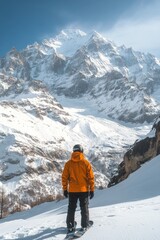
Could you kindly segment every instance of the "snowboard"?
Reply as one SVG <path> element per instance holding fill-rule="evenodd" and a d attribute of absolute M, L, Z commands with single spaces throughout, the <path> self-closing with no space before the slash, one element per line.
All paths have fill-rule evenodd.
<path fill-rule="evenodd" d="M 68 233 L 64 239 L 65 240 L 70 240 L 74 239 L 74 236 L 75 232 L 71 232 L 73 233 Z"/>
<path fill-rule="evenodd" d="M 75 233 L 75 230 L 74 232 L 68 233 L 67 234 L 65 238 L 63 239 L 66 240 L 72 240 Z M 76 230 L 77 223 L 75 220 L 74 225 L 74 226 Z"/>
<path fill-rule="evenodd" d="M 66 240 L 72 240 L 77 239 L 84 235 L 86 231 L 88 231 L 89 228 L 93 225 L 93 221 L 90 220 L 89 223 L 89 225 L 83 232 L 82 229 L 80 229 L 74 232 L 67 234 L 65 238 L 63 239 Z"/>
<path fill-rule="evenodd" d="M 71 239 L 76 239 L 81 237 L 81 236 L 85 234 L 86 230 L 87 232 L 89 228 L 93 225 L 93 221 L 90 220 L 89 222 L 89 226 L 84 230 L 80 229 L 75 232 L 73 238 Z"/>

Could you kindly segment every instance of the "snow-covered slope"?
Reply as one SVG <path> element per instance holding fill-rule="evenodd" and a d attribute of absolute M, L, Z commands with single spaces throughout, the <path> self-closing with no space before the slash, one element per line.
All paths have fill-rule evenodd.
<path fill-rule="evenodd" d="M 160 176 L 159 172 L 160 166 L 160 156 L 145 164 L 138 170 L 134 173 L 126 180 L 115 186 L 106 190 L 97 190 L 94 198 L 90 202 L 90 217 L 94 222 L 94 226 L 88 230 L 84 236 L 80 239 L 86 240 L 90 239 L 95 240 L 105 240 L 109 238 L 111 240 L 134 240 L 132 239 L 141 240 L 160 240 L 160 234 L 159 224 L 160 216 L 160 190 L 159 186 L 160 180 Z M 59 240 L 64 239 L 66 228 L 66 224 L 67 200 L 61 200 L 61 201 L 43 204 L 25 212 L 17 213 L 7 218 L 0 221 L 0 226 L 1 230 L 0 235 L 0 239 L 22 239 L 31 240 L 46 239 L 51 240 L 55 239 Z M 76 219 L 78 223 L 78 227 L 80 227 L 80 212 L 78 206 L 76 214 Z"/>
<path fill-rule="evenodd" d="M 6 97 L 1 103 L 0 108 L 1 121 L 0 128 L 1 154 L 0 171 L 0 177 L 4 188 L 7 194 L 13 194 L 17 200 L 12 201 L 13 196 L 9 197 L 8 210 L 13 212 L 18 201 L 22 209 L 36 204 L 41 201 L 52 200 L 56 199 L 62 193 L 61 184 L 61 171 L 66 160 L 69 159 L 72 149 L 75 142 L 80 143 L 84 146 L 86 156 L 92 163 L 94 167 L 97 188 L 103 188 L 107 187 L 109 180 L 111 176 L 117 168 L 119 162 L 121 162 L 126 149 L 138 138 L 148 133 L 150 126 L 135 128 L 129 128 L 101 117 L 97 113 L 92 105 L 87 105 L 87 101 L 83 98 L 77 101 L 67 100 L 63 97 L 59 98 L 60 104 L 41 86 L 36 85 L 36 89 L 30 86 L 26 94 L 22 93 L 10 100 Z"/>

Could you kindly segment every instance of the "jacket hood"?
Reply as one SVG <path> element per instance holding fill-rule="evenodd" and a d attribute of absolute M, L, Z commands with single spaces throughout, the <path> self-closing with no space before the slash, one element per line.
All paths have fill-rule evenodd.
<path fill-rule="evenodd" d="M 73 152 L 71 156 L 71 160 L 75 162 L 81 161 L 85 160 L 84 154 L 80 152 Z"/>

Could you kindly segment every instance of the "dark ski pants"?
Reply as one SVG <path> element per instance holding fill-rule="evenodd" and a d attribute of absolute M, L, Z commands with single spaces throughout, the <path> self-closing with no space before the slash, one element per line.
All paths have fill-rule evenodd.
<path fill-rule="evenodd" d="M 77 201 L 79 200 L 81 212 L 81 226 L 84 228 L 88 226 L 89 220 L 89 211 L 88 206 L 89 202 L 88 197 L 88 192 L 70 192 L 69 195 L 69 200 L 68 211 L 66 223 L 67 223 L 67 228 L 69 228 L 74 227 L 75 215 L 75 213 L 77 205 Z"/>

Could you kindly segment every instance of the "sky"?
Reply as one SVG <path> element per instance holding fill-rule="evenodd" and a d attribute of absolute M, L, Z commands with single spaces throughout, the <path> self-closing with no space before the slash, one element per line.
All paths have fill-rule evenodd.
<path fill-rule="evenodd" d="M 160 7 L 160 1 L 156 0 L 98 0 L 48 0 L 0 0 L 0 57 L 4 56 L 8 51 L 14 47 L 18 50 L 21 50 L 27 46 L 36 42 L 40 42 L 45 38 L 53 37 L 63 29 L 68 28 L 78 28 L 86 32 L 91 30 L 95 30 L 102 34 L 106 37 L 115 42 L 115 44 L 120 45 L 124 44 L 128 47 L 133 47 L 134 50 L 139 50 L 145 52 L 149 52 L 159 57 L 160 57 L 160 17 L 159 13 Z"/>

